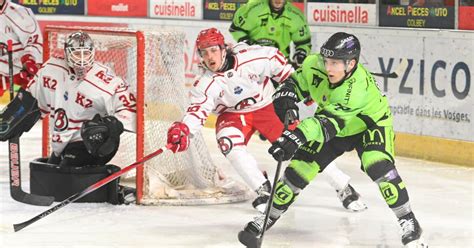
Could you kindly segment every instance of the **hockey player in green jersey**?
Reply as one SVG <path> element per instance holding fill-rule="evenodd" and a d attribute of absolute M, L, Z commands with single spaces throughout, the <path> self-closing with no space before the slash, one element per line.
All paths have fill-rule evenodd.
<path fill-rule="evenodd" d="M 392 117 L 387 99 L 380 91 L 371 73 L 358 62 L 361 48 L 358 39 L 353 35 L 340 32 L 331 36 L 320 49 L 320 54 L 309 55 L 301 67 L 277 89 L 273 96 L 275 110 L 280 119 L 283 119 L 287 111 L 299 112 L 295 102 L 309 96 L 320 105 L 314 116 L 302 120 L 294 131 L 285 130 L 278 140 L 272 144 L 269 151 L 277 161 L 280 157 L 284 160 L 292 159 L 284 174 L 277 183 L 267 227 L 271 227 L 290 206 L 301 191 L 332 161 L 347 151 L 356 150 L 361 161 L 362 169 L 379 187 L 381 193 L 387 204 L 397 217 L 402 230 L 402 243 L 408 247 L 427 247 L 421 236 L 422 230 L 410 206 L 407 189 L 394 164 L 394 135 Z M 257 236 L 261 234 L 265 215 L 257 217 L 246 225 L 244 232 Z"/>
<path fill-rule="evenodd" d="M 233 37 L 238 42 L 244 42 L 250 45 L 257 44 L 264 46 L 272 46 L 278 48 L 285 56 L 289 61 L 290 49 L 290 43 L 293 42 L 295 47 L 294 54 L 291 61 L 297 66 L 301 65 L 311 49 L 311 35 L 304 15 L 297 7 L 285 0 L 255 0 L 248 3 L 239 8 L 234 15 L 233 21 L 229 30 Z"/>

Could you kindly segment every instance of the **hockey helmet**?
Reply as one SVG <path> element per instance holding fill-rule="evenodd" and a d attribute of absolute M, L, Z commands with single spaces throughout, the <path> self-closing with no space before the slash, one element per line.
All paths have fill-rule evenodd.
<path fill-rule="evenodd" d="M 73 69 L 75 73 L 79 78 L 83 78 L 87 72 L 92 66 L 94 62 L 95 50 L 93 41 L 90 36 L 86 33 L 82 31 L 78 31 L 73 33 L 69 35 L 65 43 L 64 47 L 66 60 L 68 65 Z"/>
<path fill-rule="evenodd" d="M 196 45 L 199 50 L 209 47 L 214 46 L 219 46 L 224 49 L 225 45 L 224 37 L 222 34 L 218 29 L 214 28 L 209 28 L 211 29 L 206 29 L 201 31 L 198 35 L 197 39 L 196 40 Z"/>
<path fill-rule="evenodd" d="M 353 59 L 359 62 L 359 58 L 361 49 L 360 43 L 356 36 L 346 33 L 342 32 L 338 32 L 331 36 L 323 45 L 320 50 L 321 55 L 326 58 L 339 59 L 346 61 Z"/>

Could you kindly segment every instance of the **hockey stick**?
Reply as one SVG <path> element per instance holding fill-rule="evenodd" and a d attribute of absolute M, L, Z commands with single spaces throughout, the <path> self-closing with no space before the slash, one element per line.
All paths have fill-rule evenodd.
<path fill-rule="evenodd" d="M 10 193 L 12 198 L 17 201 L 28 204 L 42 206 L 48 206 L 52 204 L 54 200 L 54 197 L 31 194 L 24 192 L 21 187 L 21 171 L 20 167 L 21 163 L 20 158 L 20 149 L 19 136 L 11 138 L 8 142 L 9 152 L 9 164 L 10 186 Z M 14 97 L 13 69 L 13 49 L 12 40 L 8 40 L 7 50 L 8 56 L 9 75 L 10 87 L 9 94 L 10 92 L 10 101 L 12 101 Z M 5 46 L 5 44 L 1 42 L 0 46 Z"/>
<path fill-rule="evenodd" d="M 397 67 L 393 72 L 387 74 L 385 73 L 377 73 L 371 72 L 372 75 L 381 77 L 392 78 L 397 78 L 405 71 L 408 66 L 408 61 L 406 58 L 402 58 L 402 59 Z"/>
<path fill-rule="evenodd" d="M 259 238 L 245 231 L 240 231 L 238 234 L 238 238 L 241 243 L 245 245 L 249 248 L 260 248 L 263 241 L 264 234 L 266 230 L 268 223 L 270 212 L 273 202 L 273 198 L 275 194 L 276 189 L 276 185 L 278 181 L 280 173 L 282 163 L 283 159 L 283 154 L 280 153 L 274 178 L 273 185 L 271 189 L 270 197 L 267 204 L 265 212 L 265 216 L 262 233 L 261 233 Z M 284 130 L 287 130 L 289 125 L 290 120 L 295 120 L 296 116 L 293 110 L 288 110 L 285 116 L 284 125 Z"/>
<path fill-rule="evenodd" d="M 63 207 L 77 200 L 105 185 L 111 181 L 117 178 L 131 170 L 136 168 L 142 165 L 147 161 L 156 156 L 162 153 L 165 149 L 169 149 L 172 145 L 167 145 L 147 155 L 141 159 L 129 165 L 121 170 L 110 175 L 103 179 L 102 179 L 88 187 L 82 191 L 75 194 L 71 196 L 55 206 L 28 220 L 24 222 L 13 225 L 15 233 L 39 220 L 45 217 Z"/>

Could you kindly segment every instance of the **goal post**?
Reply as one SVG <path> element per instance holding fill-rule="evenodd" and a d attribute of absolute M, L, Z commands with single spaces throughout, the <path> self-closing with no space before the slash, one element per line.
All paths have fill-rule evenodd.
<path fill-rule="evenodd" d="M 111 162 L 119 166 L 124 166 L 140 159 L 165 143 L 167 130 L 171 123 L 180 119 L 184 113 L 184 109 L 189 103 L 185 80 L 184 58 L 185 36 L 182 31 L 161 29 L 155 30 L 149 27 L 137 29 L 110 27 L 96 27 L 46 26 L 44 37 L 44 61 L 53 56 L 64 56 L 64 41 L 70 33 L 81 30 L 87 32 L 93 40 L 96 50 L 95 60 L 108 66 L 128 83 L 132 92 L 136 95 L 137 134 L 127 133 L 122 134 L 119 151 Z M 221 170 L 213 163 L 202 134 L 198 133 L 192 138 L 189 149 L 185 152 L 174 154 L 169 152 L 148 162 L 128 178 L 134 176 L 137 190 L 137 203 L 147 205 L 189 205 L 226 203 L 247 200 L 249 196 L 249 191 L 246 186 L 222 174 Z M 49 139 L 46 117 L 43 124 L 43 156 L 48 156 Z"/>

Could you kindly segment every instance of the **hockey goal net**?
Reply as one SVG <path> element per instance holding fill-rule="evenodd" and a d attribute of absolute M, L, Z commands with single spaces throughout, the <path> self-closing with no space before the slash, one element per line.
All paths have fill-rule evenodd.
<path fill-rule="evenodd" d="M 72 27 L 49 26 L 45 28 L 44 47 L 45 62 L 50 56 L 64 56 L 64 41 L 70 33 L 80 30 L 87 32 L 94 41 L 96 52 L 95 59 L 111 68 L 131 86 L 131 90 L 135 93 L 137 102 L 137 134 L 127 133 L 122 134 L 120 148 L 111 163 L 121 166 L 126 166 L 154 151 L 165 144 L 167 130 L 173 121 L 180 120 L 188 103 L 187 90 L 185 86 L 184 54 L 185 40 L 184 33 L 174 30 L 166 31 L 161 29 L 157 31 L 146 29 L 135 30 L 122 28 Z M 191 205 L 236 202 L 246 200 L 248 196 L 246 187 L 225 176 L 214 164 L 208 151 L 203 137 L 200 132 L 191 141 L 191 146 L 186 152 L 174 154 L 170 152 L 163 153 L 137 169 L 136 174 L 126 176 L 136 178 L 137 198 L 138 203 L 148 205 L 156 204 L 163 205 Z M 43 126 L 43 155 L 48 156 L 49 142 L 47 124 Z"/>

